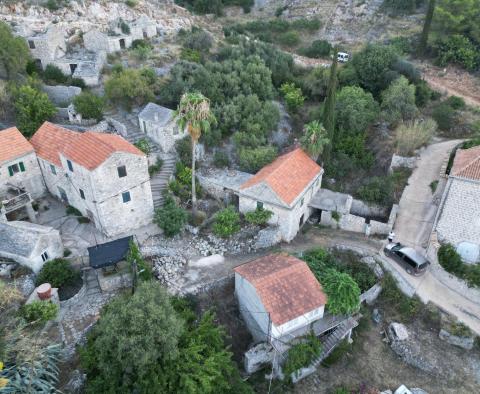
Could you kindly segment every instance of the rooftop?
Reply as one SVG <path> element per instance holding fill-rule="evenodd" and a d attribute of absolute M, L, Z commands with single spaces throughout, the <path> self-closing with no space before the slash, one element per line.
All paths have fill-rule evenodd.
<path fill-rule="evenodd" d="M 172 119 L 174 111 L 165 107 L 158 105 L 154 103 L 148 103 L 143 110 L 139 113 L 139 118 L 152 122 L 154 122 L 160 126 L 164 126 L 169 123 Z"/>
<path fill-rule="evenodd" d="M 13 127 L 0 131 L 0 164 L 6 162 L 10 161 L 23 156 L 34 151 L 33 147 L 27 140 L 20 132 L 17 128 Z"/>
<path fill-rule="evenodd" d="M 234 268 L 235 272 L 250 282 L 254 287 L 273 323 L 278 326 L 301 316 L 326 304 L 327 297 L 319 283 L 305 262 L 294 257 L 284 254 L 271 254 Z"/>
<path fill-rule="evenodd" d="M 8 222 L 0 222 L 0 254 L 5 253 L 18 255 L 26 257 L 29 257 L 35 248 L 41 235 L 57 231 L 50 227 L 40 225 L 28 222 L 18 221 L 12 221 Z"/>
<path fill-rule="evenodd" d="M 351 196 L 347 194 L 336 192 L 326 189 L 321 188 L 313 197 L 309 204 L 312 207 L 323 210 L 328 211 L 337 212 L 342 214 L 346 214 L 350 212 L 351 205 L 353 200 Z"/>
<path fill-rule="evenodd" d="M 280 200 L 282 202 L 288 205 L 292 204 L 302 193 L 305 189 L 321 172 L 322 168 L 314 161 L 299 147 L 290 152 L 280 156 L 274 161 L 261 169 L 256 175 L 251 178 L 240 187 L 241 190 L 246 191 L 256 186 L 265 187 L 270 188 Z M 255 194 L 262 193 L 259 189 Z"/>
<path fill-rule="evenodd" d="M 480 146 L 476 146 L 468 149 L 458 149 L 456 153 L 454 161 L 450 174 L 452 176 L 474 180 L 480 180 Z"/>
<path fill-rule="evenodd" d="M 61 127 L 48 122 L 45 122 L 34 135 L 31 140 L 32 143 L 38 156 L 61 167 L 60 154 L 89 170 L 95 169 L 111 156 L 113 153 L 122 152 L 144 156 L 143 152 L 118 135 L 88 131 L 84 133 L 75 132 Z"/>

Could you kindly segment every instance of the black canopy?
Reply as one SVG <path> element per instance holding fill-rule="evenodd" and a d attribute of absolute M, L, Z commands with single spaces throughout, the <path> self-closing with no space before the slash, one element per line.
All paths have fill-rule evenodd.
<path fill-rule="evenodd" d="M 125 259 L 127 254 L 129 250 L 129 243 L 133 236 L 126 237 L 88 248 L 89 257 L 90 261 L 90 266 L 95 269 L 102 268 L 113 265 Z"/>

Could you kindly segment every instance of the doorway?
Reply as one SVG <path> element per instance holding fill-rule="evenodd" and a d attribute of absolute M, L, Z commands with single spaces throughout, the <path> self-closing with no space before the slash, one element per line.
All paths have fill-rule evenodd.
<path fill-rule="evenodd" d="M 77 68 L 77 64 L 70 64 L 70 69 L 72 76 Z"/>
<path fill-rule="evenodd" d="M 59 191 L 60 198 L 64 203 L 68 205 L 69 203 L 67 195 L 64 189 L 60 187 L 58 187 L 58 191 Z"/>
<path fill-rule="evenodd" d="M 120 39 L 119 41 L 120 47 L 121 49 L 125 49 L 126 47 L 125 39 Z"/>
<path fill-rule="evenodd" d="M 304 223 L 304 214 L 302 214 L 301 218 L 300 216 L 299 227 L 302 227 Z"/>

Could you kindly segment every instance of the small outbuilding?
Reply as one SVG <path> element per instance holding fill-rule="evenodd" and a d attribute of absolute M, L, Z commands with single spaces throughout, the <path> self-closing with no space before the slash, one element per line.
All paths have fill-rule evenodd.
<path fill-rule="evenodd" d="M 64 249 L 59 231 L 51 227 L 20 221 L 11 221 L 9 222 L 0 222 L 0 257 L 12 260 L 22 265 L 30 268 L 33 272 L 38 273 L 46 261 L 57 258 L 62 257 Z"/>
<path fill-rule="evenodd" d="M 290 339 L 307 333 L 313 323 L 323 318 L 327 297 L 319 283 L 305 262 L 294 257 L 284 254 L 271 254 L 252 261 L 235 268 L 235 290 L 241 313 L 252 335 L 256 341 L 266 341 L 270 343 L 287 335 Z"/>

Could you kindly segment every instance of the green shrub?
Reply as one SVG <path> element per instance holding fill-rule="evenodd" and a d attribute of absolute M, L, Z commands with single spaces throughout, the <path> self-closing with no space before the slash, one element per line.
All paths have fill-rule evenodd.
<path fill-rule="evenodd" d="M 126 257 L 126 261 L 131 265 L 135 262 L 137 266 L 137 271 L 139 279 L 146 281 L 153 279 L 153 274 L 151 266 L 146 262 L 137 245 L 133 240 L 130 240 L 129 245 L 129 250 Z"/>
<path fill-rule="evenodd" d="M 181 59 L 187 61 L 196 63 L 200 63 L 202 58 L 201 54 L 199 51 L 188 48 L 182 48 L 180 56 Z"/>
<path fill-rule="evenodd" d="M 86 82 L 81 78 L 71 78 L 70 83 L 68 83 L 72 86 L 80 87 L 82 89 L 86 89 L 87 87 Z"/>
<path fill-rule="evenodd" d="M 462 268 L 464 264 L 460 256 L 456 251 L 456 250 L 453 246 L 449 244 L 445 244 L 440 247 L 438 251 L 438 260 L 441 266 L 448 272 L 454 273 L 458 273 L 462 271 Z"/>
<path fill-rule="evenodd" d="M 152 53 L 152 48 L 149 46 L 139 46 L 131 50 L 133 54 L 133 55 L 136 59 L 144 61 L 149 59 Z"/>
<path fill-rule="evenodd" d="M 76 96 L 73 101 L 76 111 L 80 113 L 84 119 L 94 119 L 100 121 L 103 117 L 104 101 L 103 97 L 98 96 L 90 92 L 83 92 Z"/>
<path fill-rule="evenodd" d="M 50 301 L 33 301 L 32 303 L 23 306 L 21 310 L 22 315 L 27 321 L 32 322 L 46 322 L 53 319 L 57 316 L 59 310 L 58 306 Z"/>
<path fill-rule="evenodd" d="M 43 78 L 44 79 L 46 83 L 53 83 L 64 84 L 67 82 L 68 78 L 57 66 L 50 64 L 48 64 L 42 74 Z"/>
<path fill-rule="evenodd" d="M 294 31 L 290 31 L 282 33 L 278 36 L 278 42 L 282 45 L 289 46 L 293 46 L 297 45 L 300 41 L 300 37 L 298 32 Z"/>
<path fill-rule="evenodd" d="M 299 108 L 303 105 L 305 98 L 302 93 L 302 90 L 294 85 L 293 83 L 285 83 L 281 86 L 280 90 L 284 97 L 288 110 L 293 112 L 297 112 Z"/>
<path fill-rule="evenodd" d="M 163 165 L 163 161 L 161 158 L 157 158 L 156 162 L 154 165 L 150 165 L 148 168 L 149 175 L 152 176 L 157 173 L 160 172 Z"/>
<path fill-rule="evenodd" d="M 135 147 L 136 147 L 144 153 L 148 155 L 151 151 L 151 148 L 148 139 L 144 138 L 142 138 L 135 143 L 134 142 Z"/>
<path fill-rule="evenodd" d="M 421 301 L 415 296 L 411 298 L 407 296 L 399 289 L 396 281 L 391 275 L 386 273 L 382 281 L 382 288 L 381 299 L 389 303 L 390 305 L 395 307 L 400 314 L 402 321 L 412 321 L 421 310 Z"/>
<path fill-rule="evenodd" d="M 201 53 L 208 53 L 213 44 L 213 40 L 210 34 L 204 30 L 196 28 L 192 28 L 192 31 L 186 34 L 186 36 L 184 39 L 184 47 Z"/>
<path fill-rule="evenodd" d="M 410 14 L 414 12 L 416 8 L 416 0 L 384 0 L 382 6 L 386 10 L 390 13 L 395 15 L 402 14 Z"/>
<path fill-rule="evenodd" d="M 409 83 L 405 77 L 401 76 L 391 83 L 391 85 L 381 94 L 382 98 L 382 102 L 381 107 L 384 113 L 385 119 L 391 123 L 396 124 L 401 121 L 412 120 L 417 115 L 418 110 L 415 104 L 415 86 Z"/>
<path fill-rule="evenodd" d="M 171 237 L 179 233 L 183 228 L 187 221 L 188 216 L 186 211 L 177 205 L 174 200 L 171 196 L 167 196 L 163 207 L 155 210 L 154 222 L 162 229 L 167 237 Z"/>
<path fill-rule="evenodd" d="M 449 96 L 445 101 L 447 104 L 455 110 L 461 110 L 465 108 L 466 106 L 464 99 L 460 97 L 456 96 Z"/>
<path fill-rule="evenodd" d="M 325 57 L 329 56 L 332 51 L 332 45 L 328 41 L 324 40 L 314 40 L 308 47 L 302 48 L 299 51 L 301 55 L 306 56 L 312 58 L 318 58 Z"/>
<path fill-rule="evenodd" d="M 344 339 L 337 345 L 327 358 L 322 361 L 321 365 L 324 367 L 328 368 L 330 367 L 339 361 L 352 347 L 350 343 L 349 343 L 347 339 Z"/>
<path fill-rule="evenodd" d="M 126 0 L 125 3 L 128 7 L 135 8 L 138 3 L 138 1 L 136 0 Z"/>
<path fill-rule="evenodd" d="M 259 225 L 265 225 L 274 213 L 272 211 L 261 208 L 257 208 L 256 210 L 249 212 L 248 211 L 245 215 L 245 220 L 249 223 Z"/>
<path fill-rule="evenodd" d="M 436 121 L 438 126 L 440 130 L 445 131 L 449 131 L 453 128 L 456 118 L 456 111 L 446 102 L 442 102 L 434 107 L 432 114 L 432 118 Z"/>
<path fill-rule="evenodd" d="M 435 48 L 437 55 L 437 61 L 440 66 L 445 66 L 449 63 L 456 63 L 471 71 L 475 70 L 478 66 L 480 62 L 480 57 L 478 50 L 472 42 L 465 36 L 457 34 L 453 34 L 441 39 L 436 43 Z"/>
<path fill-rule="evenodd" d="M 241 148 L 238 154 L 238 159 L 241 170 L 246 172 L 255 173 L 263 167 L 271 162 L 275 159 L 277 155 L 277 151 L 275 147 L 271 146 L 261 146 L 257 148 Z"/>
<path fill-rule="evenodd" d="M 179 157 L 182 164 L 186 166 L 190 166 L 192 162 L 192 148 L 190 135 L 176 141 L 175 145 L 175 149 Z"/>
<path fill-rule="evenodd" d="M 79 217 L 83 216 L 82 215 L 81 211 L 74 207 L 70 205 L 67 205 L 66 210 L 66 214 L 69 215 Z"/>
<path fill-rule="evenodd" d="M 46 262 L 43 266 L 36 279 L 36 284 L 37 286 L 44 283 L 50 283 L 53 288 L 59 288 L 74 283 L 80 274 L 74 269 L 69 261 L 61 258 L 57 258 Z"/>
<path fill-rule="evenodd" d="M 287 377 L 301 368 L 306 367 L 312 363 L 321 353 L 322 349 L 322 345 L 319 339 L 312 333 L 306 337 L 303 342 L 293 345 L 288 351 L 287 356 L 287 360 L 284 366 L 283 370 Z"/>
<path fill-rule="evenodd" d="M 216 213 L 214 222 L 213 227 L 213 232 L 217 235 L 226 238 L 234 234 L 240 230 L 240 217 L 238 212 L 234 208 L 230 206 Z"/>
<path fill-rule="evenodd" d="M 228 167 L 230 163 L 229 158 L 227 153 L 223 151 L 219 151 L 217 150 L 214 154 L 213 161 L 215 166 L 220 168 L 227 167 Z"/>
<path fill-rule="evenodd" d="M 402 123 L 395 131 L 395 143 L 398 155 L 405 156 L 413 154 L 415 150 L 427 144 L 433 136 L 437 128 L 436 122 L 430 118 L 427 118 L 422 121 L 416 120 L 409 123 Z"/>
<path fill-rule="evenodd" d="M 129 109 L 133 104 L 140 105 L 153 100 L 154 96 L 155 74 L 150 73 L 150 69 L 130 69 L 121 69 L 115 70 L 110 77 L 105 83 L 105 97 L 114 104 L 121 105 Z"/>
<path fill-rule="evenodd" d="M 392 190 L 393 186 L 391 181 L 389 177 L 371 177 L 365 184 L 358 188 L 356 192 L 357 197 L 364 201 L 378 204 L 386 206 L 390 205 L 393 201 L 392 194 Z"/>
<path fill-rule="evenodd" d="M 417 107 L 422 108 L 426 106 L 431 99 L 433 99 L 433 91 L 429 86 L 427 82 L 423 80 L 421 80 L 416 84 L 415 95 L 415 103 Z"/>
<path fill-rule="evenodd" d="M 340 272 L 335 269 L 329 268 L 324 271 L 321 276 L 321 285 L 327 295 L 328 302 L 326 306 L 329 312 L 333 314 L 350 314 L 358 310 L 360 303 L 360 289 L 358 285 L 351 276 L 346 273 Z"/>

